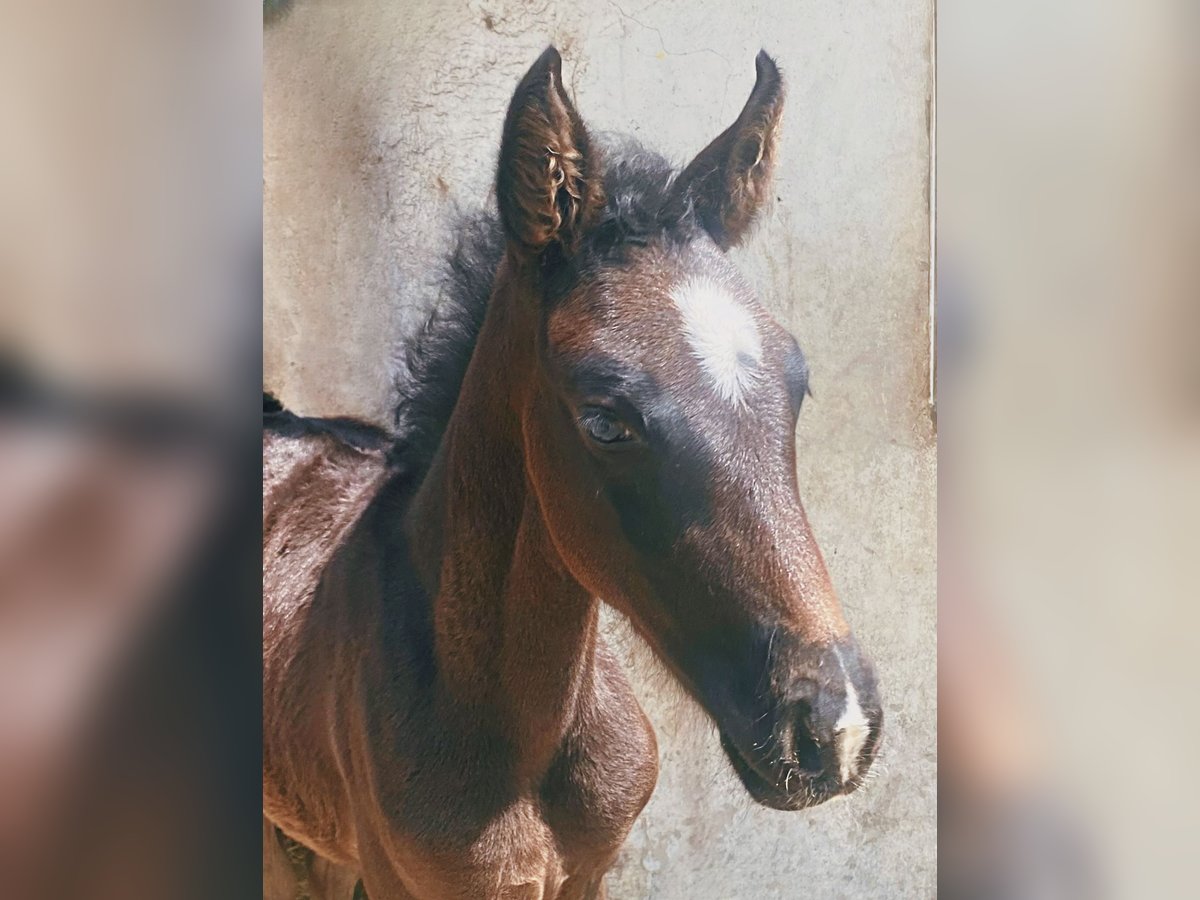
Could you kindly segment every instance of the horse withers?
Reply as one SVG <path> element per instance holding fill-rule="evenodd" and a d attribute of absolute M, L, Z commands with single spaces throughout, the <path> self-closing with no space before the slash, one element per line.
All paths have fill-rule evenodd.
<path fill-rule="evenodd" d="M 799 500 L 794 426 L 807 390 L 808 366 L 795 340 L 767 314 L 725 254 L 743 239 L 769 195 L 785 89 L 775 62 L 760 52 L 755 87 L 737 120 L 681 171 L 634 144 L 600 146 L 590 136 L 562 84 L 560 55 L 550 47 L 516 88 L 504 125 L 496 183 L 499 216 L 466 226 L 449 268 L 449 298 L 410 345 L 394 431 L 270 412 L 264 439 L 264 812 L 271 823 L 327 863 L 357 873 L 371 898 L 601 897 L 604 874 L 654 788 L 658 765 L 654 732 L 598 631 L 598 602 L 619 609 L 715 723 L 732 769 L 755 801 L 781 811 L 807 808 L 861 786 L 880 739 L 881 709 L 872 668 L 851 635 Z"/>

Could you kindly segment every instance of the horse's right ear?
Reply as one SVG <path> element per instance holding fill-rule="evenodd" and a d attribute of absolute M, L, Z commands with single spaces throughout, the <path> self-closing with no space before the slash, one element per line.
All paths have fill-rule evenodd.
<path fill-rule="evenodd" d="M 580 239 L 604 203 L 599 160 L 589 141 L 586 129 L 563 87 L 560 54 L 550 46 L 531 67 L 516 89 L 505 120 L 497 177 L 497 193 L 500 215 L 510 245 L 521 257 L 534 258 L 553 245 L 569 256 L 577 249 Z"/>

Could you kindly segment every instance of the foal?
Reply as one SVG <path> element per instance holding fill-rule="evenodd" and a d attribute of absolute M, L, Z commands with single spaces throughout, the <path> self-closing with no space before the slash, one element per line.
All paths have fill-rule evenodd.
<path fill-rule="evenodd" d="M 881 712 L 872 671 L 850 634 L 798 498 L 793 428 L 807 389 L 807 366 L 795 341 L 762 309 L 723 252 L 740 241 L 769 193 L 784 89 L 774 61 L 759 53 L 755 88 L 738 119 L 679 174 L 645 150 L 601 155 L 563 88 L 560 55 L 550 47 L 521 80 L 505 120 L 497 176 L 499 222 L 456 256 L 457 305 L 435 319 L 410 354 L 413 370 L 392 436 L 352 423 L 270 414 L 264 442 L 264 809 L 270 821 L 328 861 L 359 872 L 371 898 L 603 897 L 602 878 L 655 785 L 658 759 L 653 731 L 598 632 L 598 597 L 622 612 L 715 722 L 732 768 L 755 801 L 793 811 L 853 790 L 861 783 L 880 739 Z"/>

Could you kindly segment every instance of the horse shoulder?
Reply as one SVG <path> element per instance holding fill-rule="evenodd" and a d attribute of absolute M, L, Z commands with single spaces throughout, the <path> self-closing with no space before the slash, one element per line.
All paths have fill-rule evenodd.
<path fill-rule="evenodd" d="M 263 622 L 264 806 L 270 818 L 292 835 L 337 861 L 348 861 L 353 855 L 353 841 L 338 764 L 338 749 L 330 744 L 337 703 L 329 688 L 338 680 L 340 643 L 335 636 L 346 619 L 339 599 L 328 589 L 327 580 L 338 559 L 357 555 L 367 532 L 358 526 L 387 477 L 387 464 L 382 452 L 350 446 L 327 434 L 284 434 L 264 433 L 263 564 Z"/>

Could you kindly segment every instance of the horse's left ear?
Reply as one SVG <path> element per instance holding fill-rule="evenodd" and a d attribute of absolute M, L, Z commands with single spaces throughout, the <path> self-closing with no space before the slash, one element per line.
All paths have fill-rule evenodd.
<path fill-rule="evenodd" d="M 678 214 L 690 202 L 712 239 L 725 250 L 740 243 L 770 192 L 776 156 L 777 134 L 782 115 L 785 94 L 782 76 L 774 60 L 761 50 L 756 58 L 756 83 L 746 104 L 735 122 L 698 155 L 681 174 L 673 185 L 669 208 Z"/>
<path fill-rule="evenodd" d="M 515 90 L 505 121 L 497 177 L 497 193 L 500 215 L 511 247 L 529 259 L 556 245 L 568 257 L 577 249 L 580 239 L 604 203 L 599 160 L 581 120 L 563 86 L 561 58 L 555 47 L 549 47 L 532 66 Z"/>

